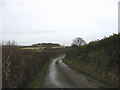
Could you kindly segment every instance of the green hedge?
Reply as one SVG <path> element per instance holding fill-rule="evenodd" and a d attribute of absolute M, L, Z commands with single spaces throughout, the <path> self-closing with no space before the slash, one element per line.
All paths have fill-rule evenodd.
<path fill-rule="evenodd" d="M 61 53 L 64 53 L 65 50 L 63 49 L 57 49 L 45 51 L 40 52 L 35 50 L 24 50 L 19 47 L 20 46 L 17 46 L 10 44 L 8 45 L 3 45 L 2 48 L 2 77 L 3 75 L 2 82 L 3 88 L 22 88 L 26 87 L 27 84 L 36 77 L 36 76 L 40 71 L 42 67 L 43 66 L 49 61 L 51 57 L 55 56 Z"/>
<path fill-rule="evenodd" d="M 119 81 L 120 79 L 120 67 L 119 69 L 120 63 L 120 34 L 115 34 L 111 36 L 106 38 L 106 36 L 104 39 L 96 41 L 90 42 L 89 44 L 82 46 L 74 48 L 72 48 L 66 53 L 66 57 L 65 62 L 77 69 L 81 71 L 89 74 L 93 76 L 98 78 L 99 79 L 108 83 L 114 87 L 119 87 L 120 85 Z"/>

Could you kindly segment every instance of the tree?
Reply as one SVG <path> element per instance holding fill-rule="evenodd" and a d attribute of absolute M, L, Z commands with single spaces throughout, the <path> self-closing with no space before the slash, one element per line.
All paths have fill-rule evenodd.
<path fill-rule="evenodd" d="M 78 37 L 77 38 L 73 40 L 72 45 L 73 46 L 81 46 L 86 44 L 86 43 L 82 38 Z"/>

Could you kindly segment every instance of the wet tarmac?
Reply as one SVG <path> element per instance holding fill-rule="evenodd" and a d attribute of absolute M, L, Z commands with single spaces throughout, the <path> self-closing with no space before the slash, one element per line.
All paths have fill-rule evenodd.
<path fill-rule="evenodd" d="M 75 70 L 74 70 L 65 64 L 62 59 L 66 56 L 64 55 L 62 56 L 61 56 L 53 60 L 50 64 L 47 71 L 46 77 L 44 83 L 43 88 L 110 88 L 109 86 L 97 80 L 83 74 Z"/>

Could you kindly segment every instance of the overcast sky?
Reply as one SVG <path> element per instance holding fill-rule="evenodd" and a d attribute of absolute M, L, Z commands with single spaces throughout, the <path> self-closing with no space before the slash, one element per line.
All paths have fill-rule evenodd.
<path fill-rule="evenodd" d="M 3 41 L 14 40 L 20 45 L 30 45 L 34 43 L 43 42 L 48 42 L 59 43 L 63 45 L 69 45 L 71 44 L 73 39 L 77 37 L 80 37 L 84 39 L 87 43 L 93 40 L 101 39 L 105 36 L 108 36 L 118 32 L 118 1 L 120 0 L 1 0 L 0 3 L 0 9 L 2 14 L 0 16 L 0 22 L 0 27 L 2 31 L 3 38 L 2 39 Z"/>

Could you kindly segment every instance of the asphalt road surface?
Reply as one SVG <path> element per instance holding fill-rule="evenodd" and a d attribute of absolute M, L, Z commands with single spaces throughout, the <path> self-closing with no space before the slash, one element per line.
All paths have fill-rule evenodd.
<path fill-rule="evenodd" d="M 46 88 L 110 88 L 109 86 L 99 81 L 94 79 L 79 72 L 75 70 L 74 70 L 65 64 L 62 60 L 65 56 L 63 56 L 65 55 L 61 56 L 53 60 L 50 64 L 48 68 L 46 76 L 43 87 Z"/>

